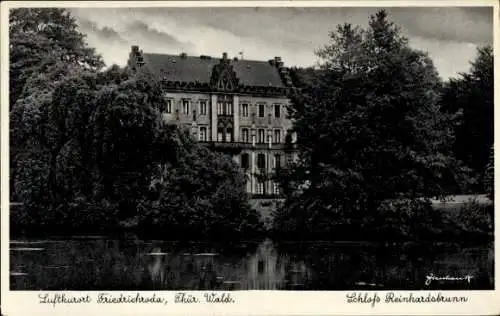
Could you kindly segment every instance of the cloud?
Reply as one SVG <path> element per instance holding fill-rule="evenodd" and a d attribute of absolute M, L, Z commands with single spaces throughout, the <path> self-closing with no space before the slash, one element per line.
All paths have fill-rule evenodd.
<path fill-rule="evenodd" d="M 149 42 L 156 43 L 159 45 L 166 45 L 187 50 L 192 50 L 193 46 L 190 42 L 182 42 L 172 35 L 166 32 L 160 31 L 139 20 L 136 20 L 127 25 L 126 29 L 123 34 L 129 38 L 139 39 L 143 39 Z"/>
<path fill-rule="evenodd" d="M 487 43 L 491 43 L 493 38 L 493 14 L 492 9 L 484 8 L 480 10 L 473 10 L 469 12 L 470 8 L 413 8 L 410 13 L 409 10 L 400 8 L 390 10 L 393 20 L 407 33 L 411 36 L 416 36 L 448 42 L 473 43 L 477 45 L 483 45 Z"/>
<path fill-rule="evenodd" d="M 244 51 L 244 58 L 266 60 L 281 55 L 286 65 L 308 66 L 315 64 L 317 59 L 313 52 L 329 42 L 328 33 L 338 25 L 346 22 L 364 27 L 368 25 L 370 15 L 375 13 L 379 8 L 370 7 L 340 8 L 285 8 L 281 7 L 271 8 L 195 8 L 127 8 L 107 9 L 101 8 L 73 9 L 73 13 L 80 19 L 86 19 L 90 24 L 82 25 L 82 30 L 88 34 L 88 43 L 101 52 L 107 64 L 114 63 L 125 65 L 131 45 L 139 45 L 145 52 L 175 54 L 185 52 L 191 55 L 206 55 L 219 56 L 225 51 L 231 56 L 237 56 L 240 51 Z M 462 8 L 450 7 L 436 8 L 387 8 L 390 19 L 401 28 L 403 34 L 409 38 L 411 46 L 429 53 L 442 77 L 446 78 L 469 69 L 469 61 L 475 57 L 476 46 L 492 42 L 493 33 L 492 26 L 493 15 L 491 8 Z"/>
<path fill-rule="evenodd" d="M 83 32 L 87 34 L 91 34 L 101 39 L 114 42 L 124 43 L 127 41 L 122 38 L 118 32 L 111 27 L 105 26 L 101 28 L 94 22 L 88 20 L 84 18 L 78 18 L 77 22 Z"/>

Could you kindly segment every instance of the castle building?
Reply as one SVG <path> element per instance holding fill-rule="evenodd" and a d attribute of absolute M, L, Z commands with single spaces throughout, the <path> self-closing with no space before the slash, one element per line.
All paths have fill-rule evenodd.
<path fill-rule="evenodd" d="M 184 53 L 177 55 L 155 54 L 145 53 L 136 46 L 132 46 L 127 66 L 137 71 L 147 71 L 161 82 L 166 102 L 159 109 L 167 122 L 190 129 L 194 137 L 214 149 L 232 156 L 247 176 L 246 191 L 255 197 L 280 196 L 280 187 L 269 177 L 278 169 L 286 166 L 296 155 L 295 148 L 296 135 L 291 132 L 292 124 L 287 111 L 290 101 L 287 96 L 293 88 L 291 78 L 280 57 L 276 57 L 268 61 L 259 61 L 228 58 L 227 53 L 223 53 L 221 58 L 206 56 L 189 56 Z"/>

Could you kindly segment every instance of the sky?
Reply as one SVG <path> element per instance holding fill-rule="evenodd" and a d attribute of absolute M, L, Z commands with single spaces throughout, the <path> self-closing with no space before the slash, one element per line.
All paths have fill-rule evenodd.
<path fill-rule="evenodd" d="M 253 8 L 199 8 L 75 8 L 71 9 L 76 18 L 82 32 L 87 35 L 87 42 L 101 54 L 106 64 L 125 65 L 132 45 L 137 45 L 146 53 L 154 53 L 199 55 L 222 56 L 222 52 L 227 52 L 230 57 L 241 57 L 237 54 L 242 51 L 244 59 L 267 60 L 279 55 L 287 66 L 314 66 L 318 61 L 315 51 L 329 42 L 329 32 L 335 29 L 337 25 L 345 23 L 367 27 L 369 16 L 379 9 L 375 7 L 349 7 L 301 8 L 297 7 Z M 460 72 L 467 72 L 479 46 L 493 43 L 493 15 L 491 7 L 446 7 L 426 8 L 394 7 L 387 9 L 390 19 L 398 26 L 414 48 L 428 52 L 442 78 L 456 77 Z"/>

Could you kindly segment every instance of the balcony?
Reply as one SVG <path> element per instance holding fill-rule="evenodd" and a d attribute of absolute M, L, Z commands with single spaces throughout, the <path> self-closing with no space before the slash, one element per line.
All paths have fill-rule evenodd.
<path fill-rule="evenodd" d="M 252 143 L 242 142 L 219 142 L 203 141 L 199 142 L 205 144 L 208 146 L 216 148 L 226 149 L 269 149 L 269 143 L 257 143 L 253 147 Z M 288 144 L 282 143 L 272 143 L 271 149 L 284 150 L 288 149 L 288 150 L 297 148 L 293 143 L 291 149 Z"/>

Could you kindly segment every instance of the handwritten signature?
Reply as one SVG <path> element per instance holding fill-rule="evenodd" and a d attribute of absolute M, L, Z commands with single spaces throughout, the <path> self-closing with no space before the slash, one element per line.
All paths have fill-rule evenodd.
<path fill-rule="evenodd" d="M 426 276 L 426 278 L 425 285 L 428 286 L 433 282 L 431 281 L 467 281 L 470 285 L 472 277 L 474 276 L 468 275 L 460 277 L 455 277 L 447 275 L 445 276 L 435 276 L 432 272 L 431 274 Z"/>

